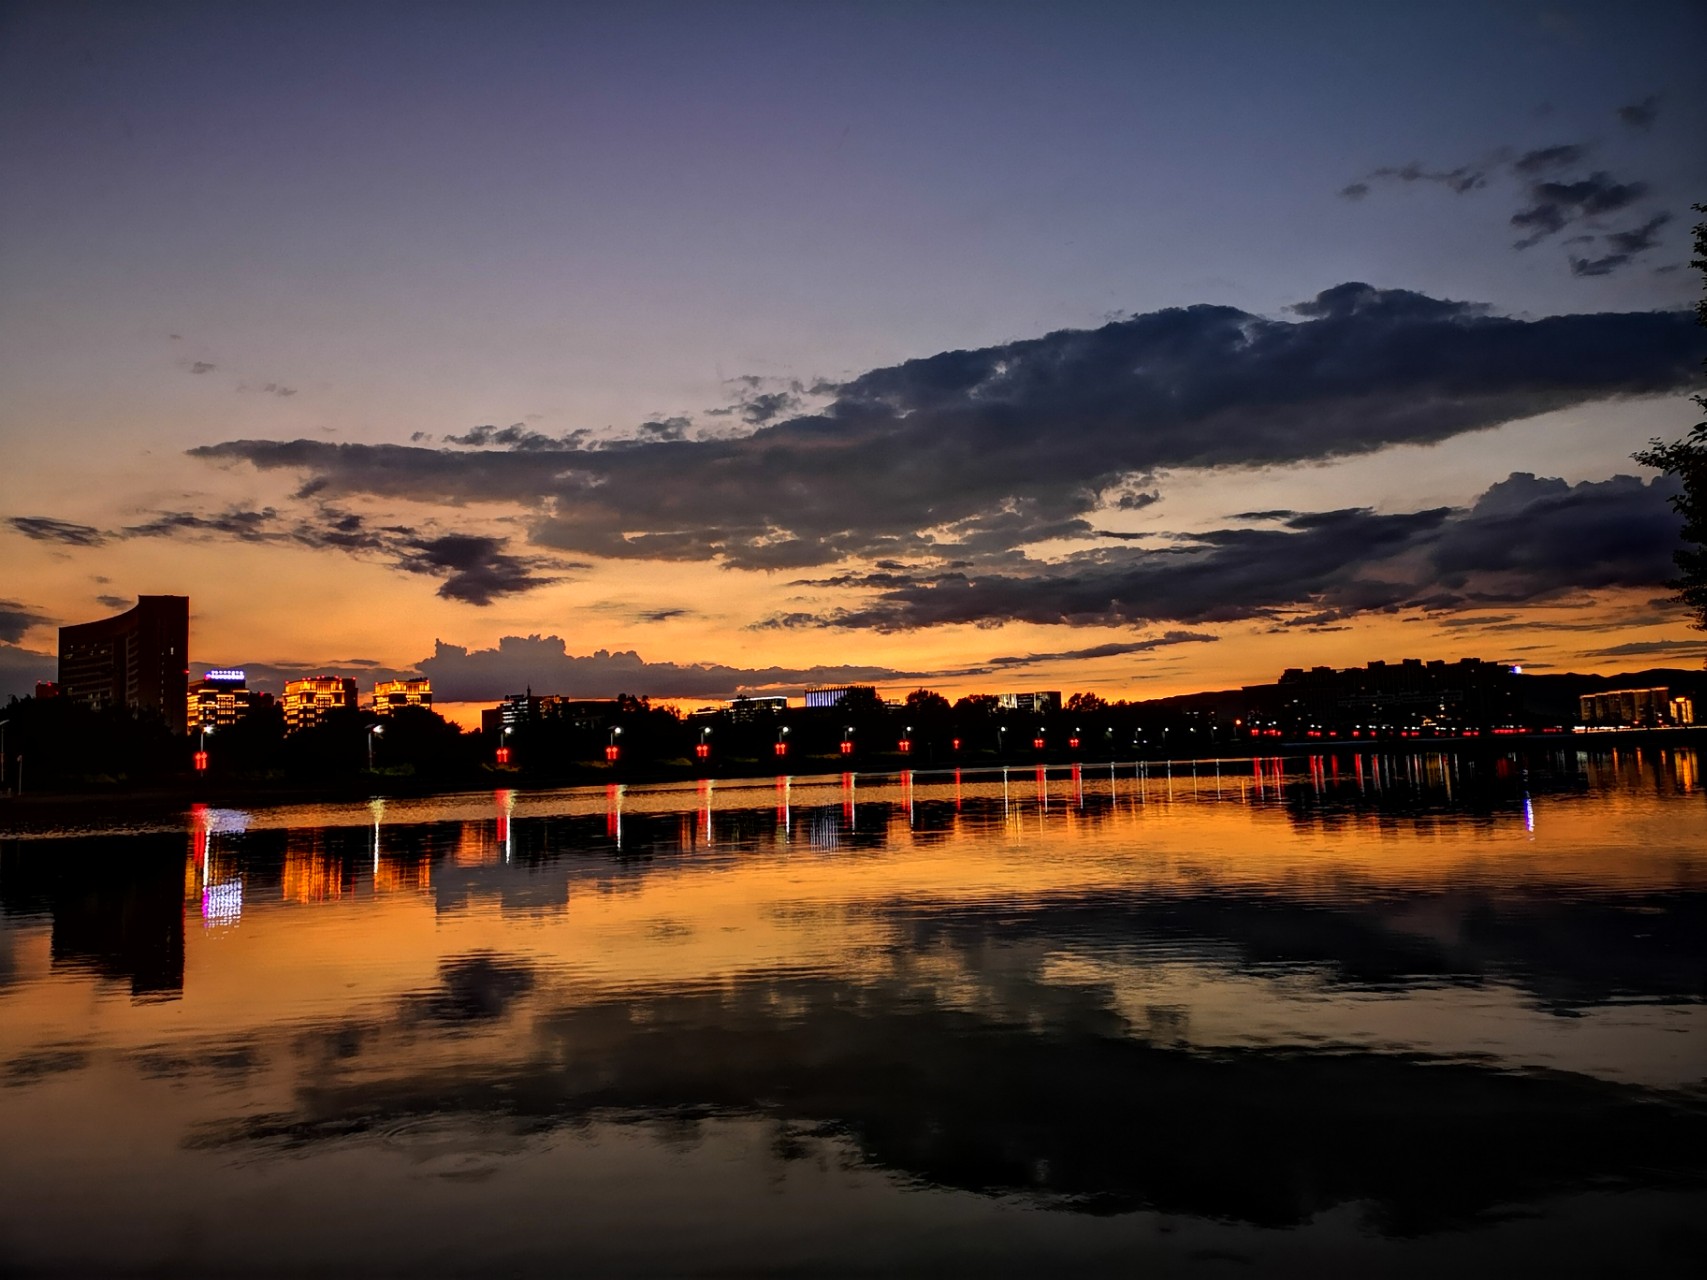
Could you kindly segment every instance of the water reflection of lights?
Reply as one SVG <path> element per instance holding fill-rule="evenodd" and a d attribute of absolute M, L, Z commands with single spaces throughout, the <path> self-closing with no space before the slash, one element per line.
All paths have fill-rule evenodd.
<path fill-rule="evenodd" d="M 783 843 L 787 842 L 791 833 L 791 796 L 792 776 L 780 776 L 775 780 L 778 796 L 777 812 Z"/>
<path fill-rule="evenodd" d="M 1524 795 L 1524 819 L 1526 829 L 1532 838 L 1535 830 L 1535 823 L 1533 802 L 1529 794 Z"/>
<path fill-rule="evenodd" d="M 234 924 L 240 919 L 242 908 L 242 881 L 237 875 L 220 880 L 217 868 L 216 835 L 220 833 L 240 834 L 248 829 L 249 816 L 245 811 L 212 809 L 200 803 L 190 807 L 191 856 L 200 889 L 201 914 L 205 928 Z"/>
<path fill-rule="evenodd" d="M 236 924 L 240 919 L 242 910 L 242 883 L 239 878 L 206 885 L 202 895 L 202 916 L 205 927 Z"/>
<path fill-rule="evenodd" d="M 507 865 L 512 859 L 511 826 L 511 817 L 514 805 L 514 791 L 510 789 L 498 789 L 493 793 L 497 810 L 496 827 L 498 840 L 503 850 L 503 860 Z"/>
<path fill-rule="evenodd" d="M 370 800 L 369 806 L 373 819 L 373 837 L 372 852 L 373 868 L 376 878 L 379 870 L 381 853 L 380 844 L 380 830 L 385 808 L 384 798 L 376 797 Z"/>
<path fill-rule="evenodd" d="M 625 784 L 607 784 L 606 793 L 606 824 L 607 836 L 613 840 L 616 848 L 620 852 L 622 848 L 622 804 Z"/>

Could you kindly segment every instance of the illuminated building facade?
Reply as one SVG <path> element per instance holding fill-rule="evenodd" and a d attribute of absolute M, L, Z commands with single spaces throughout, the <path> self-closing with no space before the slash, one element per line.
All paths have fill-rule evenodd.
<path fill-rule="evenodd" d="M 805 707 L 809 709 L 825 709 L 837 706 L 851 693 L 862 692 L 876 696 L 876 687 L 865 685 L 857 686 L 827 687 L 806 688 L 804 696 Z"/>
<path fill-rule="evenodd" d="M 788 707 L 788 698 L 784 696 L 740 696 L 726 702 L 724 708 L 736 722 L 740 722 L 769 716 L 787 711 Z"/>
<path fill-rule="evenodd" d="M 187 688 L 187 725 L 192 732 L 202 728 L 219 728 L 234 725 L 250 712 L 252 695 L 246 686 L 246 673 L 240 669 L 209 669 L 202 679 L 192 682 Z"/>
<path fill-rule="evenodd" d="M 339 677 L 319 676 L 291 681 L 286 684 L 282 702 L 286 732 L 290 733 L 317 725 L 329 712 L 358 706 L 357 684 L 353 679 Z"/>
<path fill-rule="evenodd" d="M 159 717 L 174 731 L 183 732 L 188 680 L 189 601 L 187 596 L 141 596 L 135 608 L 115 617 L 59 628 L 58 686 L 62 697 L 92 710 L 116 708 Z"/>
<path fill-rule="evenodd" d="M 1041 714 L 1059 712 L 1062 707 L 1062 697 L 1060 691 L 1035 691 L 1031 692 L 1005 693 L 998 695 L 998 707 L 1003 710 Z"/>
<path fill-rule="evenodd" d="M 418 706 L 431 709 L 432 693 L 429 679 L 421 678 L 377 682 L 374 687 L 373 708 L 376 714 L 387 715 L 398 708 L 406 706 Z"/>
<path fill-rule="evenodd" d="M 1687 694 L 1673 695 L 1667 686 L 1638 689 L 1614 690 L 1582 695 L 1579 700 L 1581 722 L 1587 727 L 1613 727 L 1636 728 L 1690 725 L 1694 723 L 1693 699 Z"/>

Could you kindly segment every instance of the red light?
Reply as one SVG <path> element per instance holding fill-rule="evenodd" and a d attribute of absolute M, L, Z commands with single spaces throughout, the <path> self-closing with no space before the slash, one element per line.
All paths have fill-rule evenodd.
<path fill-rule="evenodd" d="M 615 745 L 608 745 L 605 750 L 605 756 L 608 762 L 615 762 L 619 759 L 620 753 L 620 748 Z"/>
<path fill-rule="evenodd" d="M 695 746 L 695 753 L 698 758 L 702 760 L 707 759 L 710 753 L 709 745 L 705 743 L 700 743 Z"/>
<path fill-rule="evenodd" d="M 1042 737 L 1038 737 L 1034 739 L 1033 744 L 1035 749 L 1040 750 L 1044 749 L 1045 745 L 1045 739 Z"/>
<path fill-rule="evenodd" d="M 952 749 L 956 751 L 961 750 L 961 739 L 957 738 L 952 739 Z"/>
<path fill-rule="evenodd" d="M 784 742 L 777 742 L 774 746 L 775 756 L 782 757 L 787 755 L 788 744 Z"/>
<path fill-rule="evenodd" d="M 1080 745 L 1080 739 L 1077 737 L 1073 737 L 1069 739 L 1069 747 L 1072 749 L 1077 749 Z"/>
<path fill-rule="evenodd" d="M 208 753 L 205 751 L 198 751 L 194 753 L 194 766 L 197 771 L 205 771 L 208 767 Z"/>
<path fill-rule="evenodd" d="M 911 740 L 903 738 L 898 743 L 898 750 L 902 753 L 909 753 L 911 746 Z"/>
<path fill-rule="evenodd" d="M 848 755 L 852 754 L 853 745 L 851 741 L 847 740 L 843 740 L 840 744 L 841 754 Z"/>
<path fill-rule="evenodd" d="M 496 763 L 499 765 L 507 765 L 510 763 L 511 753 L 509 748 L 505 747 L 499 747 L 496 752 Z"/>

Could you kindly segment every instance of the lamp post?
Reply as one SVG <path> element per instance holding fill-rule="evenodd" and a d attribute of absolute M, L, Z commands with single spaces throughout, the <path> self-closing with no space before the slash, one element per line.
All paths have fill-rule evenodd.
<path fill-rule="evenodd" d="M 844 729 L 844 736 L 840 745 L 841 753 L 846 756 L 852 755 L 853 751 L 853 739 L 854 727 L 848 724 Z"/>
<path fill-rule="evenodd" d="M 370 773 L 374 771 L 375 765 L 375 745 L 374 740 L 376 736 L 383 736 L 385 726 L 377 724 L 369 727 L 366 740 L 367 752 L 367 768 Z"/>
<path fill-rule="evenodd" d="M 208 767 L 208 755 L 206 749 L 206 738 L 215 728 L 204 723 L 198 726 L 199 732 L 198 748 L 194 760 L 194 767 L 197 772 L 205 772 Z"/>
<path fill-rule="evenodd" d="M 620 751 L 616 739 L 623 731 L 621 726 L 615 726 L 610 729 L 607 743 L 606 754 L 607 761 L 614 763 L 619 759 Z"/>
<path fill-rule="evenodd" d="M 899 751 L 904 754 L 910 753 L 911 743 L 912 726 L 909 725 L 904 727 L 903 735 L 898 744 Z"/>
<path fill-rule="evenodd" d="M 789 727 L 785 725 L 778 729 L 774 750 L 775 755 L 780 758 L 786 757 L 788 744 L 786 738 L 790 731 Z"/>
<path fill-rule="evenodd" d="M 507 767 L 511 759 L 511 750 L 508 744 L 509 739 L 515 730 L 513 725 L 506 725 L 501 729 L 500 742 L 496 755 L 496 764 Z"/>
<path fill-rule="evenodd" d="M 998 756 L 1001 757 L 1005 755 L 1005 738 L 1006 726 L 1002 725 L 997 727 L 998 739 Z"/>
<path fill-rule="evenodd" d="M 708 739 L 712 732 L 712 728 L 708 726 L 700 729 L 700 739 L 695 749 L 696 757 L 701 760 L 708 759 L 710 752 Z"/>

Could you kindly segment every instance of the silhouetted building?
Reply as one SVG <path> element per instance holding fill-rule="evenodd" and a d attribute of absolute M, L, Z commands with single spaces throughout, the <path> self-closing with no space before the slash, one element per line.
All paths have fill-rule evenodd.
<path fill-rule="evenodd" d="M 432 692 L 429 679 L 422 678 L 377 682 L 374 689 L 373 710 L 380 715 L 386 715 L 402 706 L 418 706 L 430 709 L 432 704 Z"/>
<path fill-rule="evenodd" d="M 618 703 L 613 699 L 573 699 L 557 695 L 533 695 L 530 690 L 525 693 L 507 695 L 500 706 L 482 711 L 482 730 L 489 734 L 533 724 L 546 723 L 574 729 L 604 728 L 614 717 Z"/>
<path fill-rule="evenodd" d="M 117 708 L 158 717 L 175 731 L 183 732 L 188 678 L 189 599 L 184 596 L 142 596 L 133 609 L 111 618 L 59 628 L 58 684 L 62 697 L 93 710 Z"/>
<path fill-rule="evenodd" d="M 1471 658 L 1454 661 L 1405 659 L 1395 664 L 1377 660 L 1359 668 L 1336 669 L 1324 666 L 1287 669 L 1275 685 L 1245 687 L 1248 725 L 1275 727 L 1286 733 L 1332 728 L 1345 731 L 1428 730 L 1447 733 L 1511 723 L 1520 718 L 1519 672 L 1506 664 Z"/>
<path fill-rule="evenodd" d="M 286 684 L 282 701 L 286 732 L 290 733 L 313 726 L 331 712 L 347 708 L 354 708 L 359 704 L 356 680 L 341 677 L 319 676 L 291 681 Z"/>
<path fill-rule="evenodd" d="M 1690 725 L 1694 723 L 1693 699 L 1687 694 L 1673 695 L 1668 686 L 1639 689 L 1615 690 L 1581 695 L 1579 701 L 1581 723 L 1590 727 L 1653 727 Z"/>
<path fill-rule="evenodd" d="M 215 668 L 207 671 L 202 678 L 189 684 L 187 695 L 187 724 L 192 732 L 200 728 L 219 728 L 233 726 L 249 712 L 253 697 L 246 685 L 246 674 L 244 670 Z"/>

